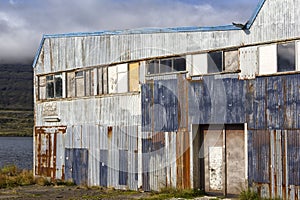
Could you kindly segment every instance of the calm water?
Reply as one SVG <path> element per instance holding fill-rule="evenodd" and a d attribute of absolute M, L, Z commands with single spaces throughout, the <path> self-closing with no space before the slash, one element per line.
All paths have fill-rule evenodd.
<path fill-rule="evenodd" d="M 4 165 L 13 164 L 17 166 L 18 168 L 23 169 L 32 169 L 33 163 L 33 138 L 31 137 L 0 137 L 0 167 L 3 167 Z"/>

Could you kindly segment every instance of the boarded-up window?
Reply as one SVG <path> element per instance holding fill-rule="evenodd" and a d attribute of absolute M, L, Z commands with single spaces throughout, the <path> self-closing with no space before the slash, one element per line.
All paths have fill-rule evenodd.
<path fill-rule="evenodd" d="M 75 73 L 75 86 L 76 84 L 75 89 L 76 87 L 75 92 L 76 97 L 83 97 L 85 94 L 85 89 L 84 85 L 85 87 L 84 80 L 84 71 L 79 71 Z"/>
<path fill-rule="evenodd" d="M 46 98 L 62 98 L 62 85 L 63 83 L 62 78 L 62 74 L 58 73 L 60 74 L 50 75 L 46 76 Z"/>
<path fill-rule="evenodd" d="M 277 70 L 278 72 L 293 71 L 295 70 L 295 42 L 287 42 L 289 43 L 285 43 L 279 44 L 277 46 Z"/>
<path fill-rule="evenodd" d="M 130 63 L 129 66 L 129 90 L 130 92 L 139 91 L 139 64 L 138 62 L 136 63 Z"/>
<path fill-rule="evenodd" d="M 265 45 L 267 46 L 263 46 L 259 47 L 259 74 L 268 74 L 275 73 L 277 72 L 276 55 L 276 45 Z"/>
<path fill-rule="evenodd" d="M 126 64 L 121 64 L 116 66 L 117 68 L 117 92 L 120 93 L 124 93 L 128 92 L 128 65 Z"/>
<path fill-rule="evenodd" d="M 91 72 L 90 70 L 86 70 L 85 72 L 84 70 L 85 76 L 85 96 L 90 96 L 91 94 L 91 77 L 90 72 Z"/>
<path fill-rule="evenodd" d="M 39 76 L 39 82 L 38 80 L 39 86 L 39 99 L 41 100 L 46 99 L 46 78 L 45 76 L 41 76 L 40 78 Z"/>
<path fill-rule="evenodd" d="M 68 72 L 67 75 L 67 97 L 75 97 L 75 72 Z"/>
<path fill-rule="evenodd" d="M 111 66 L 109 67 L 108 68 L 108 92 L 109 94 L 116 93 L 117 93 L 117 66 Z"/>
<path fill-rule="evenodd" d="M 235 72 L 239 70 L 239 57 L 238 50 L 234 50 L 232 51 L 228 51 L 224 52 L 224 57 L 225 71 L 228 72 Z"/>
<path fill-rule="evenodd" d="M 223 59 L 222 52 L 220 51 L 218 52 L 214 52 L 208 53 L 208 73 L 213 73 L 222 72 L 223 68 Z"/>

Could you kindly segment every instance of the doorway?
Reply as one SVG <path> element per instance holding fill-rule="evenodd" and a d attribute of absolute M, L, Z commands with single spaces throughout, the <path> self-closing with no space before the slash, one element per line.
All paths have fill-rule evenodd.
<path fill-rule="evenodd" d="M 246 173 L 245 138 L 245 132 L 243 123 L 238 125 L 193 125 L 193 133 L 194 139 L 193 144 L 194 156 L 193 154 L 194 162 L 194 187 L 204 190 L 206 192 L 226 195 L 229 194 L 238 194 L 246 187 L 246 178 L 245 171 Z"/>

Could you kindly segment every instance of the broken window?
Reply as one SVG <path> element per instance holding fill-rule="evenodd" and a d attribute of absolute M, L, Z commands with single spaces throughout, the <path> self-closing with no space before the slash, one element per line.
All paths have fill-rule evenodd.
<path fill-rule="evenodd" d="M 148 75 L 155 74 L 159 74 L 175 72 L 180 71 L 186 71 L 186 59 L 182 57 L 172 57 L 174 58 L 162 59 L 148 61 L 147 66 L 147 73 Z"/>
<path fill-rule="evenodd" d="M 103 94 L 107 94 L 108 92 L 108 78 L 107 67 L 101 67 L 99 68 L 98 69 L 98 82 L 97 87 L 98 93 L 99 95 Z"/>
<path fill-rule="evenodd" d="M 218 51 L 220 52 L 212 52 L 208 53 L 208 73 L 215 73 L 222 72 L 223 70 L 223 60 L 222 51 Z"/>
<path fill-rule="evenodd" d="M 295 42 L 289 42 L 287 43 L 278 44 L 277 46 L 277 72 L 294 71 L 295 69 Z"/>
<path fill-rule="evenodd" d="M 46 78 L 46 98 L 61 98 L 62 96 L 62 74 L 56 74 L 54 75 L 47 75 Z"/>

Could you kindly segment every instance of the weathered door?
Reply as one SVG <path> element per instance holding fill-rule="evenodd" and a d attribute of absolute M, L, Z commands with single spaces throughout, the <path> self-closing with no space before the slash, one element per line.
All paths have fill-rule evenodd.
<path fill-rule="evenodd" d="M 204 156 L 204 163 L 205 183 L 205 191 L 210 192 L 222 192 L 223 188 L 223 133 L 223 126 L 213 125 L 209 125 L 211 126 L 205 126 L 202 130 L 202 134 L 204 134 L 204 154 L 201 156 Z"/>
<path fill-rule="evenodd" d="M 245 187 L 245 150 L 244 143 L 245 145 L 244 138 L 244 128 L 243 126 L 235 125 L 229 125 L 231 126 L 226 126 L 226 160 L 227 166 L 226 170 L 227 184 L 227 193 L 230 194 L 239 194 Z"/>
<path fill-rule="evenodd" d="M 222 177 L 223 169 L 223 161 L 222 157 L 223 153 L 222 147 L 209 147 L 209 154 L 208 158 L 209 164 L 209 180 L 210 182 L 209 189 L 213 191 L 220 191 L 223 189 L 222 182 L 223 184 L 222 180 L 223 176 Z"/>
<path fill-rule="evenodd" d="M 63 179 L 64 175 L 62 166 L 60 161 L 58 165 L 57 164 L 57 146 L 58 138 L 64 138 L 60 136 L 63 135 L 66 131 L 66 127 L 36 127 L 35 130 L 35 175 L 49 177 L 54 179 L 57 178 Z M 62 177 L 57 177 L 56 174 L 57 171 L 61 172 L 58 174 Z M 59 153 L 61 150 L 65 150 L 63 149 L 59 149 Z"/>

